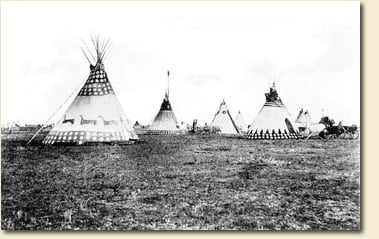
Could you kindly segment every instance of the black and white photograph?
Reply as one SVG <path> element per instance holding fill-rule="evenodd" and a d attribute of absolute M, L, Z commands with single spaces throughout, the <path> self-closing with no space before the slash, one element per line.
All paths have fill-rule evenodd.
<path fill-rule="evenodd" d="M 361 6 L 359 1 L 52 1 L 2 1 L 1 9 L 1 229 L 5 231 L 132 231 L 160 230 L 165 231 L 222 231 L 229 230 L 252 231 L 361 231 Z"/>

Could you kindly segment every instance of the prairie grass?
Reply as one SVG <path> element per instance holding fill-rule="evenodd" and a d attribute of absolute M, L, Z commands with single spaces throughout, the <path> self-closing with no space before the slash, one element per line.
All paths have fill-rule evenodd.
<path fill-rule="evenodd" d="M 133 145 L 113 146 L 108 145 L 92 146 L 42 146 L 38 140 L 29 146 L 21 137 L 2 139 L 2 230 L 8 230 L 360 230 L 360 142 L 356 140 L 337 139 L 328 141 L 312 140 L 253 141 L 244 139 L 202 135 L 162 136 L 142 136 L 145 143 Z"/>

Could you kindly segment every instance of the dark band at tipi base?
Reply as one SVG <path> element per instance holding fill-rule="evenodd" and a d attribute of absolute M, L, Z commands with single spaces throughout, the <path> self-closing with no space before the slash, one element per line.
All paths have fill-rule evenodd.
<path fill-rule="evenodd" d="M 290 113 L 283 103 L 276 90 L 275 83 L 273 83 L 269 93 L 265 93 L 266 101 L 262 108 L 255 119 L 252 123 L 249 128 L 247 137 L 251 139 L 299 139 L 299 132 Z"/>
<path fill-rule="evenodd" d="M 62 117 L 51 130 L 43 141 L 44 144 L 75 144 L 80 145 L 94 143 L 113 143 L 128 144 L 138 141 L 138 137 L 134 130 L 132 125 L 121 106 L 106 73 L 103 62 L 107 51 L 109 41 L 100 42 L 99 36 L 92 41 L 95 49 L 96 59 L 88 49 L 88 53 L 94 62 L 91 62 L 88 56 L 82 48 L 82 50 L 90 64 L 90 73 L 88 78 L 76 97 Z"/>
<path fill-rule="evenodd" d="M 103 62 L 109 48 L 109 42 L 98 38 L 91 38 L 95 51 L 94 55 L 85 44 L 86 51 L 82 48 L 83 53 L 90 64 L 90 72 L 88 78 L 71 104 L 60 119 L 49 132 L 41 143 L 50 145 L 63 144 L 85 145 L 95 143 L 107 143 L 130 144 L 138 142 L 138 134 L 157 135 L 179 135 L 198 132 L 195 128 L 185 128 L 180 126 L 170 102 L 169 79 L 171 73 L 167 70 L 167 87 L 163 101 L 158 112 L 149 125 L 142 125 L 137 121 L 134 126 L 127 117 L 116 95 L 105 70 Z M 224 99 L 209 126 L 205 125 L 202 132 L 225 135 L 235 135 L 242 138 L 258 140 L 271 140 L 296 139 L 318 135 L 327 132 L 326 125 L 319 123 L 313 123 L 308 112 L 302 109 L 295 121 L 279 96 L 274 81 L 269 93 L 265 93 L 266 102 L 252 123 L 247 126 L 240 110 L 234 121 Z M 43 125 L 29 141 L 28 145 L 34 138 L 47 125 Z"/>
<path fill-rule="evenodd" d="M 363 24 L 362 4 L 358 1 L 232 1 L 166 1 L 138 3 L 134 1 L 55 1 L 5 1 L 1 5 L 1 161 L 1 227 L 5 236 L 33 231 L 66 231 L 101 232 L 98 237 L 107 237 L 104 233 L 146 231 L 164 231 L 196 231 L 203 235 L 205 231 L 232 231 L 282 233 L 298 231 L 323 232 L 322 236 L 341 233 L 360 237 L 368 232 L 362 205 L 361 190 L 368 172 L 362 169 L 362 162 L 367 162 L 361 145 L 362 95 L 369 84 L 363 84 L 361 63 Z"/>

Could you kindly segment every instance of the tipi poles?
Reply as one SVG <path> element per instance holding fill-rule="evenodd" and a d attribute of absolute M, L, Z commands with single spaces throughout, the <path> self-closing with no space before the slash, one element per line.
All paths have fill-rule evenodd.
<path fill-rule="evenodd" d="M 85 47 L 89 53 L 95 63 L 93 64 L 96 64 L 96 59 L 95 58 L 89 49 L 87 45 L 83 40 L 82 38 L 82 42 Z M 91 62 L 90 64 L 92 64 Z"/>
<path fill-rule="evenodd" d="M 83 48 L 81 48 L 82 51 L 90 65 L 92 65 L 92 64 L 88 57 Z"/>
<path fill-rule="evenodd" d="M 168 69 L 167 74 L 168 74 L 167 79 L 167 95 L 169 98 L 169 79 L 170 73 Z"/>
<path fill-rule="evenodd" d="M 95 36 L 97 37 L 91 37 L 91 40 L 96 52 L 96 60 L 94 61 L 99 62 L 100 60 L 100 62 L 104 60 L 105 56 L 109 49 L 109 45 L 110 39 L 106 40 L 105 39 L 101 40 L 99 36 Z M 89 51 L 87 47 L 86 47 L 88 51 Z M 92 54 L 91 55 L 92 57 Z"/>
<path fill-rule="evenodd" d="M 40 133 L 42 129 L 46 127 L 47 124 L 63 106 L 72 96 L 76 91 L 77 93 L 78 88 L 82 86 L 83 84 L 83 82 L 80 82 L 80 86 L 79 84 L 75 89 L 70 95 L 70 96 L 65 99 L 64 101 L 58 108 L 49 118 L 42 126 L 32 137 L 27 143 L 28 146 L 36 136 Z M 87 77 L 85 80 L 87 80 L 88 76 Z"/>

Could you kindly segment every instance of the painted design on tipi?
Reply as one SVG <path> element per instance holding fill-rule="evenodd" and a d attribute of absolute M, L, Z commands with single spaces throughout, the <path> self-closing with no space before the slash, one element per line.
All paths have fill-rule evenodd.
<path fill-rule="evenodd" d="M 93 66 L 86 54 L 87 59 L 90 63 L 90 75 L 74 100 L 68 108 L 61 119 L 59 120 L 43 141 L 44 144 L 55 144 L 59 143 L 78 144 L 78 145 L 95 142 L 107 142 L 130 143 L 135 142 L 138 138 L 130 122 L 126 116 L 117 98 L 109 81 L 107 74 L 104 69 L 103 61 L 107 46 L 107 43 L 100 46 L 98 38 L 94 43 L 97 59 L 92 59 L 97 63 Z"/>
<path fill-rule="evenodd" d="M 165 92 L 165 96 L 162 103 L 159 111 L 152 122 L 147 132 L 145 133 L 150 134 L 179 134 L 183 133 L 179 125 L 169 100 L 169 86 Z M 168 78 L 169 76 L 170 72 L 168 70 Z"/>
<path fill-rule="evenodd" d="M 239 131 L 237 126 L 232 118 L 225 101 L 224 98 L 222 102 L 220 105 L 219 109 L 215 115 L 213 120 L 210 126 L 213 127 L 219 127 L 221 131 L 222 134 L 239 134 Z"/>
<path fill-rule="evenodd" d="M 108 79 L 107 74 L 104 69 L 104 66 L 99 64 L 96 70 L 96 65 L 94 70 L 89 75 L 88 79 L 80 91 L 78 95 L 81 96 L 88 96 L 105 95 L 109 94 L 114 93 L 113 89 Z"/>
<path fill-rule="evenodd" d="M 266 101 L 262 108 L 253 122 L 250 127 L 248 133 L 248 138 L 253 139 L 295 139 L 299 137 L 299 133 L 298 129 L 294 123 L 291 115 L 283 103 L 278 94 L 275 88 L 275 83 L 273 83 L 269 93 L 265 93 Z"/>
<path fill-rule="evenodd" d="M 237 126 L 240 132 L 247 132 L 248 128 L 247 124 L 244 122 L 246 122 L 243 116 L 240 111 L 239 111 L 235 119 L 235 123 Z"/>

